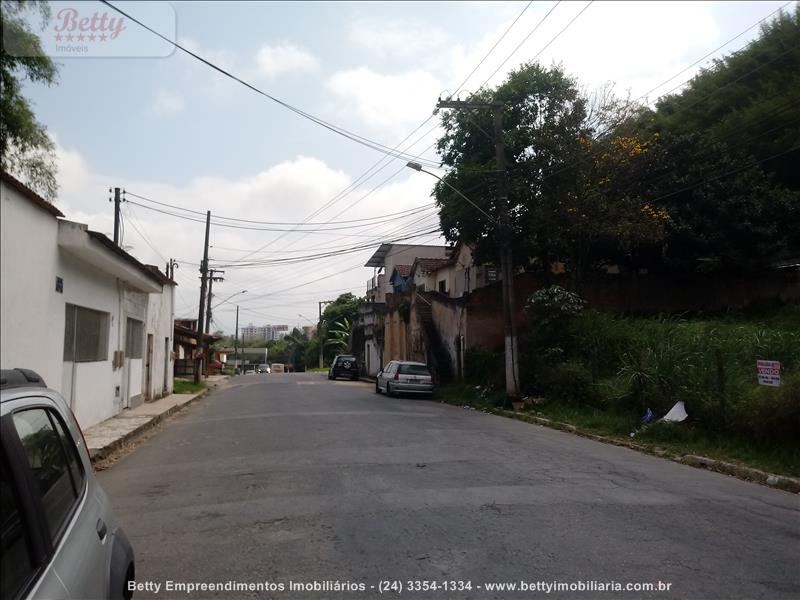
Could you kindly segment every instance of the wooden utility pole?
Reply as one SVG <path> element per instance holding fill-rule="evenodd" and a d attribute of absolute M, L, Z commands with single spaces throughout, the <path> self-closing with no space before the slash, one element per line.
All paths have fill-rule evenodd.
<path fill-rule="evenodd" d="M 206 303 L 206 290 L 208 263 L 208 257 L 210 224 L 211 212 L 210 209 L 207 213 L 203 259 L 200 266 L 201 280 L 201 286 L 199 304 L 199 315 L 197 325 L 197 339 L 200 350 L 200 357 L 194 360 L 194 383 L 198 384 L 200 380 L 200 360 L 205 360 L 204 318 Z"/>
<path fill-rule="evenodd" d="M 512 247 L 512 230 L 509 217 L 507 172 L 505 154 L 503 124 L 503 104 L 499 102 L 475 102 L 455 100 L 440 100 L 436 106 L 440 108 L 451 108 L 460 110 L 483 109 L 491 109 L 493 117 L 497 177 L 497 215 L 500 257 L 502 278 L 502 293 L 504 313 L 505 365 L 506 394 L 510 400 L 516 400 L 520 397 L 517 336 L 514 318 L 514 273 Z"/>

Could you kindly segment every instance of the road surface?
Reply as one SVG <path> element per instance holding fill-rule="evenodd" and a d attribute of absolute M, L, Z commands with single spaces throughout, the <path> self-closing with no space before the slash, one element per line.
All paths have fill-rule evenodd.
<path fill-rule="evenodd" d="M 329 381 L 321 374 L 246 375 L 233 379 L 227 388 L 195 403 L 100 477 L 135 548 L 140 597 L 208 598 L 375 598 L 383 585 L 389 596 L 420 598 L 794 598 L 800 598 L 800 498 L 794 495 L 526 423 L 420 399 L 377 396 L 372 385 L 360 382 Z M 620 590 L 616 585 L 660 584 L 669 584 L 669 591 Z M 217 584 L 219 588 L 183 592 L 174 583 Z M 262 586 L 231 591 L 232 583 Z M 569 587 L 545 593 L 555 582 Z M 518 590 L 498 589 L 497 585 L 515 584 Z M 540 591 L 518 591 L 525 584 Z"/>

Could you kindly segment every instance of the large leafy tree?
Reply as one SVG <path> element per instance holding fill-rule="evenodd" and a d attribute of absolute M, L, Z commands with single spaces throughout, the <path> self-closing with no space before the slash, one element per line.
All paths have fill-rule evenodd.
<path fill-rule="evenodd" d="M 702 71 L 679 93 L 667 96 L 658 102 L 656 111 L 648 116 L 655 130 L 676 134 L 703 134 L 710 139 L 726 143 L 731 149 L 742 150 L 759 160 L 782 153 L 796 146 L 800 136 L 800 14 L 800 4 L 789 12 L 782 12 L 774 19 L 762 25 L 760 36 L 746 47 L 713 62 L 712 66 Z M 763 169 L 774 176 L 776 183 L 792 189 L 800 189 L 800 171 L 797 167 L 799 154 L 795 152 L 764 162 Z"/>
<path fill-rule="evenodd" d="M 54 143 L 48 135 L 45 126 L 37 120 L 30 103 L 22 93 L 21 82 L 26 79 L 32 82 L 52 84 L 56 81 L 57 69 L 55 64 L 42 50 L 39 38 L 30 28 L 25 18 L 27 12 L 39 11 L 43 24 L 49 16 L 48 2 L 34 2 L 23 0 L 2 0 L 1 11 L 3 43 L 0 53 L 0 152 L 2 169 L 18 176 L 33 189 L 50 200 L 55 197 L 57 191 Z"/>
<path fill-rule="evenodd" d="M 593 98 L 581 93 L 577 84 L 558 67 L 545 68 L 535 64 L 521 65 L 495 90 L 482 90 L 472 99 L 505 103 L 504 122 L 510 182 L 510 209 L 515 260 L 526 267 L 547 271 L 552 262 L 563 261 L 574 278 L 603 264 L 687 271 L 751 271 L 800 252 L 800 125 L 800 44 L 800 7 L 763 27 L 760 39 L 700 72 L 681 93 L 666 97 L 652 111 L 616 97 L 606 88 Z M 462 190 L 491 215 L 497 215 L 491 116 L 486 112 L 451 111 L 443 115 L 444 136 L 438 141 L 443 163 L 451 168 L 445 181 Z M 440 184 L 434 189 L 446 238 L 475 244 L 478 261 L 496 261 L 501 234 L 494 223 Z"/>
<path fill-rule="evenodd" d="M 512 72 L 497 89 L 478 92 L 471 100 L 503 103 L 503 125 L 509 181 L 509 208 L 514 259 L 523 266 L 548 272 L 552 262 L 567 261 L 573 274 L 580 274 L 592 260 L 595 248 L 602 243 L 631 246 L 659 235 L 662 226 L 645 212 L 640 188 L 627 189 L 628 183 L 645 169 L 649 157 L 646 142 L 631 136 L 615 137 L 612 131 L 631 114 L 632 103 L 617 98 L 607 89 L 591 98 L 580 91 L 578 84 L 559 67 L 546 68 L 532 62 Z M 448 240 L 462 240 L 475 246 L 478 262 L 497 261 L 499 243 L 503 236 L 497 224 L 498 210 L 492 116 L 489 111 L 450 111 L 443 114 L 444 135 L 437 144 L 444 164 L 452 168 L 445 177 L 448 184 L 465 191 L 484 212 L 495 218 L 488 218 L 453 193 L 442 183 L 433 190 L 440 208 L 440 222 Z"/>

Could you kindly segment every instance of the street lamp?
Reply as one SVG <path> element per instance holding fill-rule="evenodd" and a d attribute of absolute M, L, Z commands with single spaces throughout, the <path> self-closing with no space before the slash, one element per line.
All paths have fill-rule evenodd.
<path fill-rule="evenodd" d="M 437 179 L 468 202 L 479 211 L 492 221 L 496 220 L 463 193 L 448 182 L 434 173 L 423 169 L 421 164 L 414 162 L 408 162 L 406 166 L 416 171 L 425 173 Z"/>
<path fill-rule="evenodd" d="M 212 307 L 212 309 L 216 308 L 227 302 L 236 296 L 239 295 L 247 293 L 247 290 L 243 290 L 233 294 L 224 300 Z"/>

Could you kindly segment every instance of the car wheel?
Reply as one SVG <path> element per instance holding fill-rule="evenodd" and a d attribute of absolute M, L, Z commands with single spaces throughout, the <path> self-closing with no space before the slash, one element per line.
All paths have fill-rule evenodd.
<path fill-rule="evenodd" d="M 389 382 L 387 382 L 386 387 L 386 392 L 387 396 L 392 397 L 395 395 Z"/>
<path fill-rule="evenodd" d="M 375 386 L 375 393 L 377 394 L 381 394 L 381 390 L 379 386 L 379 383 L 376 379 Z"/>
<path fill-rule="evenodd" d="M 122 595 L 123 600 L 132 600 L 133 595 L 133 591 L 130 587 L 129 582 L 135 581 L 135 567 L 133 563 L 131 563 L 128 568 L 123 586 Z"/>

